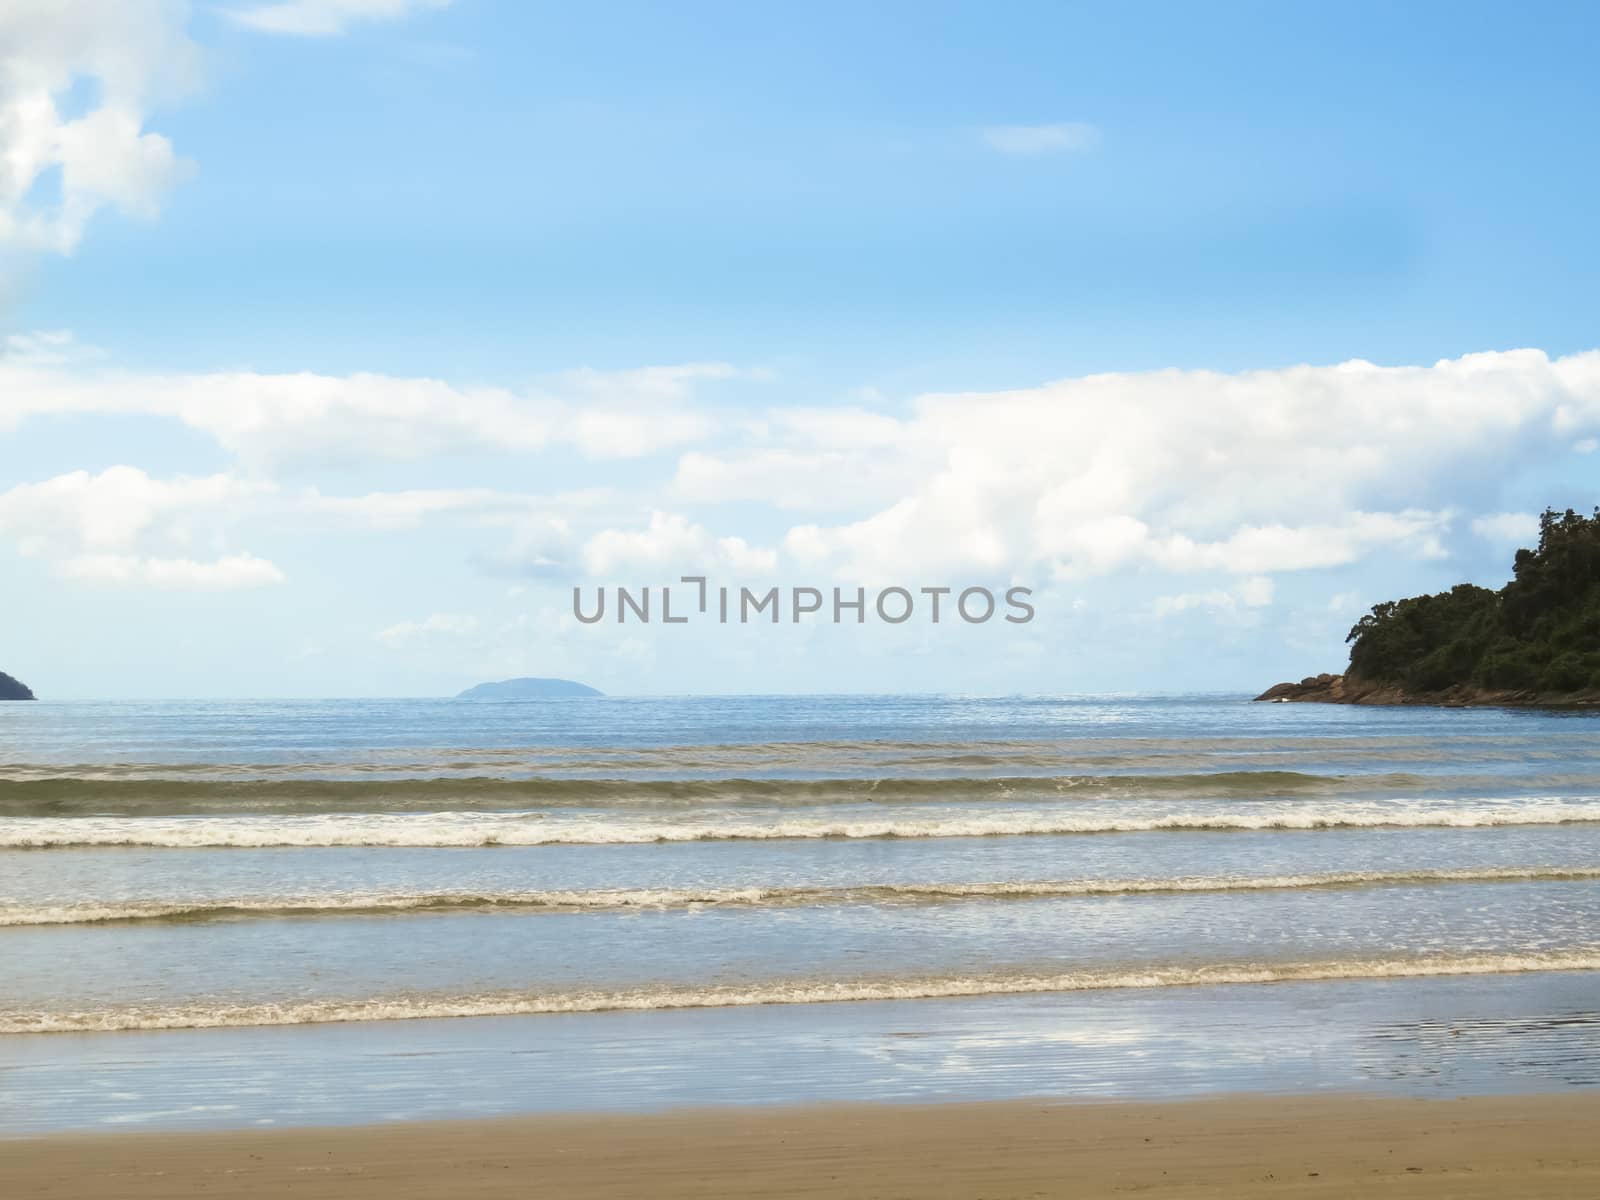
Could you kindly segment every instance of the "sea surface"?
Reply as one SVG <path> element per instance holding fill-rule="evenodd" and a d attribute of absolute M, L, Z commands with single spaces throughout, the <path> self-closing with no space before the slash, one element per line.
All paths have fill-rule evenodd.
<path fill-rule="evenodd" d="M 0 704 L 0 1133 L 115 1124 L 245 1124 L 792 1100 L 1185 1094 L 1246 1088 L 1546 1089 L 1600 1084 L 1600 716 L 1580 713 L 1249 704 L 1240 696 L 1106 698 L 766 697 L 469 702 L 435 701 Z"/>

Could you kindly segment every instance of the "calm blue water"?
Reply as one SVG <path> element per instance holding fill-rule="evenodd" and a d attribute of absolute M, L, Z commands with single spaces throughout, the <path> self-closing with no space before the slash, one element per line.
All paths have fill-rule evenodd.
<path fill-rule="evenodd" d="M 1488 709 L 1385 708 L 1329 705 L 1253 705 L 1240 695 L 1158 697 L 1019 697 L 987 698 L 890 696 L 666 697 L 476 703 L 435 699 L 412 700 L 38 703 L 0 708 L 0 730 L 7 738 L 1 762 L 77 764 L 153 757 L 154 762 L 291 763 L 369 760 L 393 749 L 517 749 L 703 746 L 817 742 L 862 742 L 960 744 L 989 740 L 1050 742 L 1065 739 L 1244 739 L 1251 743 L 1299 738 L 1521 739 L 1533 731 L 1566 747 L 1593 739 L 1595 714 Z"/>
<path fill-rule="evenodd" d="M 1562 713 L 1246 704 L 1241 697 L 1097 698 L 788 697 L 501 702 L 403 701 L 0 705 L 0 1072 L 0 1126 L 32 1127 L 15 1105 L 100 1070 L 146 1038 L 232 1038 L 245 1054 L 262 1030 L 441 1029 L 437 1017 L 491 1017 L 516 1027 L 554 1022 L 711 1021 L 784 1007 L 789 1034 L 812 1023 L 833 1064 L 862 1033 L 840 1014 L 917 1001 L 982 1024 L 1059 1008 L 1092 1023 L 1099 1005 L 1203 991 L 1222 1007 L 1354 987 L 1380 997 L 1500 995 L 1466 1080 L 1527 1059 L 1519 1040 L 1550 1013 L 1516 1011 L 1539 991 L 1507 980 L 1561 980 L 1562 1045 L 1592 1045 L 1600 966 L 1600 716 Z M 157 1111 L 148 1082 L 90 1109 L 94 1121 L 144 1118 Z M 1113 1054 L 1095 1066 L 1107 1088 L 1134 1078 Z M 1293 1040 L 1288 1000 L 1273 1000 L 1279 1034 Z M 704 1103 L 721 1095 L 709 1080 L 676 1098 Z M 1040 1080 L 1018 1072 L 1011 1095 L 1039 1090 Z M 990 1074 L 983 1095 L 1007 1093 Z"/>

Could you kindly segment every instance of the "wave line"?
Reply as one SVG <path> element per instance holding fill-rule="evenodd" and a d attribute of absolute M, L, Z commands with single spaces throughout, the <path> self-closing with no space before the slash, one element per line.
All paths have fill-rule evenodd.
<path fill-rule="evenodd" d="M 678 1009 L 885 1000 L 958 998 L 991 995 L 1366 979 L 1481 975 L 1600 969 L 1600 947 L 1569 951 L 1319 961 L 1272 964 L 1224 963 L 1199 966 L 1162 966 L 1049 974 L 994 974 L 977 976 L 795 981 L 748 985 L 690 986 L 523 994 L 501 993 L 454 996 L 407 996 L 205 1006 L 198 1004 L 56 1012 L 0 1009 L 0 1034 L 12 1034 L 288 1025 L 462 1017 Z"/>
<path fill-rule="evenodd" d="M 0 905 L 0 927 L 93 924 L 175 920 L 199 922 L 246 918 L 307 918 L 441 912 L 488 913 L 544 913 L 706 907 L 788 907 L 857 904 L 927 904 L 944 902 L 1369 887 L 1442 883 L 1567 882 L 1600 879 L 1600 868 L 1485 867 L 1291 874 L 1287 875 L 880 884 L 827 887 L 658 888 L 575 890 L 451 891 L 408 893 L 356 893 L 248 898 L 94 901 L 59 904 Z"/>

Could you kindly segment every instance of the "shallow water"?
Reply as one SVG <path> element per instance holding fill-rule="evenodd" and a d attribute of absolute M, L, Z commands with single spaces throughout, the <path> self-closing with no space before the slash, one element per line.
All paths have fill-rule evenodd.
<path fill-rule="evenodd" d="M 1557 972 L 1453 979 L 1359 980 L 802 1006 L 636 1012 L 27 1037 L 0 1040 L 0 1129 L 15 1134 L 74 1129 L 190 1128 L 363 1123 L 563 1111 L 643 1111 L 686 1105 L 983 1100 L 1033 1096 L 1072 1099 L 1153 1099 L 1247 1092 L 1371 1091 L 1416 1096 L 1544 1091 L 1600 1085 L 1600 1024 L 1592 975 Z"/>
<path fill-rule="evenodd" d="M 791 1032 L 810 1022 L 849 1042 L 853 1009 L 914 996 L 951 1014 L 1100 1013 L 1099 1004 L 1171 1005 L 1204 990 L 1222 1054 L 1228 1004 L 1288 1005 L 1372 980 L 1373 996 L 1502 997 L 1504 1020 L 1544 982 L 1562 981 L 1560 1046 L 1592 1049 L 1600 964 L 1600 717 L 1569 713 L 1254 705 L 1221 697 L 1009 699 L 810 697 L 470 703 L 423 701 L 196 704 L 45 704 L 0 706 L 0 1061 L 47 1063 L 85 1030 L 101 1038 L 247 1038 L 238 1027 L 291 1024 L 308 1038 L 371 1038 L 372 1021 L 443 1037 L 435 1017 L 516 1014 L 522 1024 L 593 1019 L 681 1022 L 696 1008 L 737 1023 L 758 1010 Z M 1020 1072 L 1014 1095 L 1039 1085 Z"/>

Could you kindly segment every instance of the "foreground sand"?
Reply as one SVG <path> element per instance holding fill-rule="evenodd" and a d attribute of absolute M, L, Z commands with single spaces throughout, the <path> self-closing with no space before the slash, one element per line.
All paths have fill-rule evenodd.
<path fill-rule="evenodd" d="M 1600 1197 L 1600 1091 L 1554 1095 L 1437 1100 L 1249 1097 L 1154 1104 L 1059 1104 L 1047 1102 L 710 1110 L 639 1116 L 570 1115 L 373 1127 L 166 1134 L 67 1135 L 0 1143 L 0 1196 L 137 1200 L 149 1197 L 438 1198 L 561 1197 L 871 1197 L 942 1198 L 1083 1197 L 1119 1195 L 1235 1197 Z"/>

